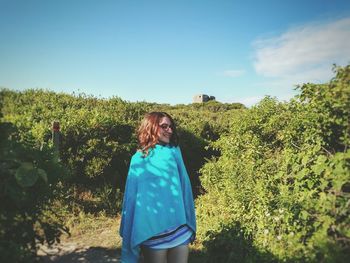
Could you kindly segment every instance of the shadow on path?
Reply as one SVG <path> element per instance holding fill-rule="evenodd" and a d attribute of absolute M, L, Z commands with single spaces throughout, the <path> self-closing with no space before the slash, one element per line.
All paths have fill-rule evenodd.
<path fill-rule="evenodd" d="M 78 248 L 72 251 L 65 251 L 58 253 L 55 251 L 52 253 L 48 253 L 40 257 L 44 263 L 52 263 L 50 262 L 59 263 L 73 263 L 77 262 L 82 263 L 99 263 L 116 262 L 120 262 L 120 256 L 121 252 L 120 249 L 112 249 L 101 247 L 85 247 L 81 248 Z"/>

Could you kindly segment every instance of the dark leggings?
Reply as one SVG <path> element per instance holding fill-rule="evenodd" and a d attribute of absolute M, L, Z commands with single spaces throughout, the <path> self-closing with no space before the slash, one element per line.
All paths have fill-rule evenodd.
<path fill-rule="evenodd" d="M 188 258 L 189 250 L 188 245 L 181 245 L 176 247 L 167 249 L 151 249 L 144 247 L 142 247 L 142 251 L 144 258 L 144 259 L 143 263 L 186 263 L 188 262 Z"/>

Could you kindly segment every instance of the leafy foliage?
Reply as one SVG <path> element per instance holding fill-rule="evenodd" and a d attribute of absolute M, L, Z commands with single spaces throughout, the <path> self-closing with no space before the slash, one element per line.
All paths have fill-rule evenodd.
<path fill-rule="evenodd" d="M 350 182 L 349 118 L 350 102 L 350 66 L 343 68 L 336 68 L 337 76 L 328 83 L 320 85 L 306 84 L 299 87 L 301 94 L 289 103 L 280 103 L 273 99 L 267 97 L 258 105 L 236 117 L 227 135 L 223 136 L 213 145 L 223 153 L 220 157 L 209 162 L 202 168 L 202 184 L 207 193 L 197 199 L 197 212 L 199 224 L 198 238 L 204 244 L 213 238 L 213 233 L 218 235 L 227 246 L 220 246 L 220 252 L 229 255 L 242 253 L 241 258 L 246 262 L 252 262 L 256 253 L 252 253 L 249 257 L 242 252 L 233 249 L 233 238 L 227 235 L 220 235 L 224 231 L 235 231 L 233 226 L 240 224 L 243 237 L 249 237 L 255 250 L 259 252 L 272 254 L 278 261 L 345 262 L 350 250 L 349 188 Z M 230 262 L 225 260 L 217 261 L 217 250 L 211 251 L 208 247 L 207 262 Z"/>
<path fill-rule="evenodd" d="M 117 188 L 123 190 L 128 169 L 130 157 L 136 151 L 137 143 L 135 130 L 146 112 L 153 111 L 167 111 L 173 116 L 179 127 L 181 144 L 195 194 L 200 193 L 199 170 L 208 157 L 219 154 L 213 150 L 207 151 L 210 142 L 219 138 L 223 130 L 227 130 L 228 126 L 222 125 L 227 112 L 233 112 L 243 107 L 241 104 L 225 104 L 217 102 L 211 102 L 207 104 L 196 104 L 171 106 L 164 104 L 155 104 L 142 102 L 128 103 L 116 97 L 106 100 L 99 99 L 82 94 L 74 95 L 61 94 L 42 90 L 29 90 L 22 92 L 16 92 L 4 89 L 1 93 L 3 100 L 3 120 L 12 123 L 18 128 L 20 141 L 30 138 L 39 147 L 45 146 L 52 147 L 51 136 L 51 126 L 53 121 L 58 120 L 61 126 L 60 147 L 60 159 L 71 172 L 72 176 L 70 183 L 91 190 L 108 185 L 113 187 L 111 199 L 116 198 Z"/>
<path fill-rule="evenodd" d="M 62 218 L 49 206 L 59 190 L 57 187 L 58 182 L 64 179 L 67 172 L 58 162 L 57 154 L 46 148 L 38 150 L 30 143 L 18 143 L 16 136 L 16 130 L 10 123 L 0 123 L 0 197 L 1 201 L 0 206 L 0 262 L 29 262 L 34 260 L 37 243 L 42 243 L 46 242 L 50 244 L 59 240 L 61 233 L 67 232 Z"/>

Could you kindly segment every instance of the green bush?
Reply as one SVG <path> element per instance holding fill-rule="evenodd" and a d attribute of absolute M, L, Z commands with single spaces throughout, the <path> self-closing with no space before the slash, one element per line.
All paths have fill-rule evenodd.
<path fill-rule="evenodd" d="M 61 126 L 60 143 L 60 158 L 62 162 L 71 172 L 72 176 L 70 184 L 94 192 L 105 184 L 113 186 L 112 194 L 116 196 L 117 187 L 123 191 L 131 155 L 136 151 L 137 143 L 135 131 L 140 121 L 145 113 L 156 110 L 169 112 L 175 119 L 179 127 L 181 145 L 195 194 L 200 193 L 199 171 L 206 159 L 213 155 L 218 155 L 217 151 L 209 148 L 209 143 L 218 139 L 223 132 L 228 130 L 229 125 L 225 118 L 228 113 L 232 114 L 244 106 L 240 104 L 225 104 L 217 102 L 210 102 L 202 104 L 179 105 L 173 106 L 163 104 L 147 103 L 143 102 L 133 103 L 126 102 L 116 97 L 107 100 L 99 99 L 84 94 L 70 95 L 41 90 L 30 90 L 19 92 L 2 89 L 1 93 L 3 102 L 2 112 L 4 116 L 3 121 L 11 122 L 18 128 L 20 142 L 30 138 L 38 147 L 52 147 L 51 136 L 51 125 L 54 120 L 59 121 Z"/>
<path fill-rule="evenodd" d="M 49 244 L 59 240 L 61 233 L 69 231 L 64 226 L 63 218 L 58 215 L 51 207 L 53 201 L 60 190 L 58 184 L 66 179 L 67 171 L 59 164 L 57 154 L 53 151 L 45 147 L 40 150 L 35 148 L 34 144 L 29 139 L 24 143 L 18 143 L 16 128 L 12 125 L 8 123 L 0 123 L 0 208 L 0 262 L 30 262 L 35 260 L 37 244 L 46 242 Z"/>
<path fill-rule="evenodd" d="M 230 244 L 235 241 L 228 234 L 220 235 L 223 231 L 236 233 L 233 226 L 237 223 L 241 226 L 243 236 L 248 237 L 254 250 L 273 255 L 271 261 L 312 262 L 345 262 L 350 255 L 350 221 L 349 217 L 350 191 L 350 161 L 349 136 L 350 126 L 349 122 L 350 112 L 350 66 L 336 69 L 337 76 L 326 84 L 306 84 L 299 87 L 301 94 L 288 103 L 280 103 L 271 98 L 266 98 L 258 105 L 234 117 L 228 134 L 220 138 L 213 146 L 218 148 L 222 154 L 219 158 L 213 159 L 202 168 L 201 182 L 207 194 L 199 197 L 196 204 L 199 229 L 197 238 L 204 245 L 212 240 L 215 233 L 221 236 L 222 253 L 229 253 Z M 228 262 L 223 259 L 218 261 L 216 251 L 207 247 L 207 262 Z M 242 251 L 235 250 L 242 262 L 252 262 L 250 257 L 246 257 Z"/>

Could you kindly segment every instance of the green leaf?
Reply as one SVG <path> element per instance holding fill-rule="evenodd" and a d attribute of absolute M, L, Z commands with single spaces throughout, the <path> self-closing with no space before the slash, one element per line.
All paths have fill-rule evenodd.
<path fill-rule="evenodd" d="M 300 218 L 304 220 L 308 219 L 309 215 L 310 214 L 306 211 L 304 210 L 300 212 Z"/>
<path fill-rule="evenodd" d="M 34 168 L 33 164 L 28 162 L 24 162 L 16 171 L 15 176 L 17 182 L 20 186 L 25 187 L 29 187 L 33 186 L 36 182 L 38 178 L 38 174 L 36 169 Z"/>
<path fill-rule="evenodd" d="M 326 169 L 326 165 L 322 163 L 314 165 L 311 168 L 313 172 L 317 175 L 321 175 L 324 170 Z"/>
<path fill-rule="evenodd" d="M 311 180 L 307 180 L 307 185 L 310 190 L 314 185 L 314 182 Z"/>
<path fill-rule="evenodd" d="M 48 183 L 47 173 L 42 169 L 38 168 L 40 169 L 37 169 L 37 172 L 39 176 L 40 177 L 46 182 L 44 183 Z"/>
<path fill-rule="evenodd" d="M 307 155 L 303 157 L 302 160 L 302 165 L 305 165 L 303 166 L 307 165 L 308 161 L 309 163 L 309 155 L 308 157 Z"/>

